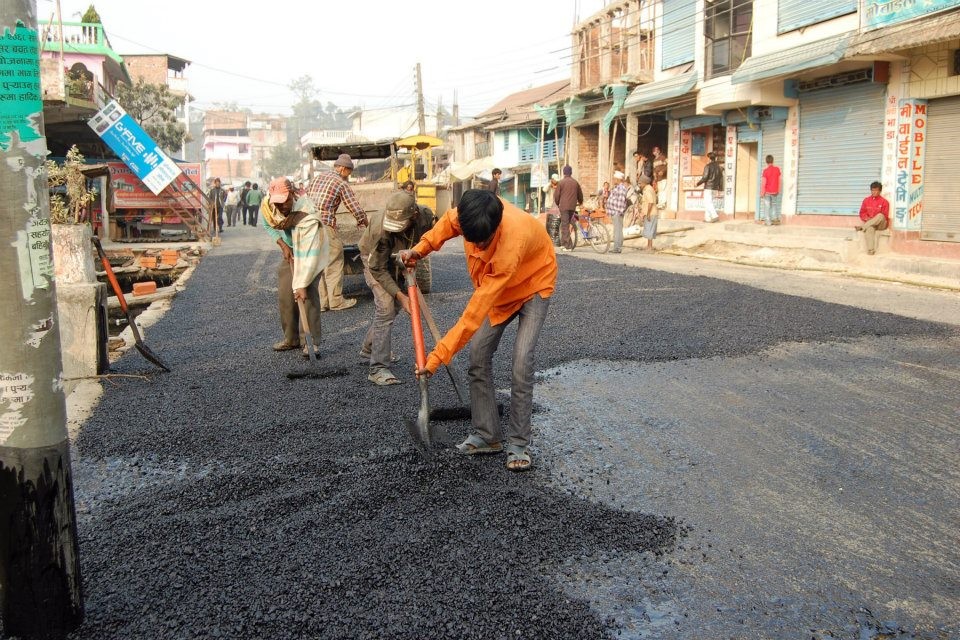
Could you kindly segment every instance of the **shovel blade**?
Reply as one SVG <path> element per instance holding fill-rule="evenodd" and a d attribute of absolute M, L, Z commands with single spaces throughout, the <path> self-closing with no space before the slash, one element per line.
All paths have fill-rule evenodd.
<path fill-rule="evenodd" d="M 429 459 L 431 456 L 431 452 L 429 428 L 429 422 L 422 420 L 418 416 L 417 420 L 404 419 L 403 421 L 415 447 L 424 457 Z"/>
<path fill-rule="evenodd" d="M 171 371 L 160 359 L 157 355 L 152 352 L 145 344 L 138 342 L 136 344 L 137 350 L 149 361 L 164 371 L 169 372 Z"/>

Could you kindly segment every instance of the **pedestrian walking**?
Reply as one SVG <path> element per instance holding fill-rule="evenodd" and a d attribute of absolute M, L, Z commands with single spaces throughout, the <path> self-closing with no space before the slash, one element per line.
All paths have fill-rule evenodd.
<path fill-rule="evenodd" d="M 703 185 L 703 199 L 705 211 L 705 222 L 712 223 L 720 219 L 715 207 L 714 196 L 718 193 L 722 193 L 723 187 L 723 170 L 716 159 L 716 154 L 710 151 L 707 155 L 709 162 L 705 167 L 701 178 L 696 184 L 696 186 Z"/>
<path fill-rule="evenodd" d="M 541 207 L 542 213 L 547 211 L 555 206 L 554 199 L 554 194 L 560 179 L 559 174 L 553 173 L 550 177 L 549 183 L 542 188 L 543 196 Z"/>
<path fill-rule="evenodd" d="M 257 225 L 258 215 L 262 202 L 264 198 L 264 194 L 257 183 L 254 183 L 246 196 L 246 209 L 249 219 L 249 223 L 252 227 Z"/>
<path fill-rule="evenodd" d="M 561 222 L 560 233 L 562 244 L 562 251 L 568 252 L 573 250 L 572 241 L 570 235 L 578 206 L 583 204 L 583 193 L 580 185 L 572 176 L 572 166 L 566 165 L 562 170 L 564 178 L 557 184 L 554 193 L 554 202 L 560 210 Z"/>
<path fill-rule="evenodd" d="M 369 365 L 368 381 L 384 387 L 402 382 L 388 368 L 392 361 L 391 350 L 391 333 L 393 324 L 400 308 L 410 314 L 409 300 L 405 292 L 404 267 L 392 256 L 403 250 L 412 249 L 424 232 L 433 225 L 433 213 L 429 208 L 417 205 L 411 194 L 401 191 L 390 196 L 386 202 L 384 211 L 371 213 L 368 225 L 358 244 L 364 268 L 364 277 L 374 296 L 374 317 L 361 346 L 360 355 L 361 361 Z"/>
<path fill-rule="evenodd" d="M 324 310 L 341 311 L 352 307 L 357 303 L 356 299 L 345 299 L 342 294 L 342 286 L 344 263 L 343 243 L 337 229 L 336 213 L 342 202 L 356 219 L 358 228 L 362 229 L 367 226 L 367 217 L 349 184 L 348 179 L 355 167 L 350 155 L 343 153 L 336 159 L 332 172 L 324 171 L 316 174 L 311 180 L 307 188 L 307 194 L 313 201 L 319 212 L 329 238 L 331 259 L 320 279 L 320 299 Z"/>
<path fill-rule="evenodd" d="M 313 202 L 307 197 L 296 197 L 293 185 L 286 178 L 278 178 L 269 185 L 270 198 L 262 202 L 260 224 L 275 241 L 281 251 L 282 257 L 278 270 L 278 303 L 283 339 L 272 346 L 275 351 L 282 351 L 303 348 L 303 355 L 309 357 L 306 343 L 302 340 L 298 304 L 297 300 L 302 300 L 316 349 L 318 349 L 321 331 L 321 308 L 318 287 L 319 273 L 329 259 L 329 246 Z"/>
<path fill-rule="evenodd" d="M 558 269 L 555 253 L 550 238 L 542 224 L 513 205 L 507 204 L 487 190 L 468 190 L 463 194 L 457 208 L 449 210 L 412 250 L 400 252 L 402 260 L 413 263 L 439 249 L 448 240 L 462 235 L 468 270 L 475 291 L 461 317 L 433 349 L 419 375 L 432 375 L 441 364 L 448 364 L 456 353 L 470 341 L 470 396 L 473 433 L 456 448 L 465 455 L 507 453 L 506 467 L 512 471 L 523 471 L 532 467 L 530 453 L 535 350 L 555 287 Z M 506 328 L 515 318 L 518 325 L 513 351 L 510 414 L 504 447 L 493 382 L 492 361 Z"/>
<path fill-rule="evenodd" d="M 647 239 L 647 244 L 645 248 L 648 250 L 653 250 L 653 241 L 656 236 L 658 225 L 659 215 L 659 211 L 656 207 L 657 201 L 657 195 L 655 190 L 651 184 L 650 178 L 642 175 L 639 181 L 641 192 L 639 205 L 642 218 L 642 236 Z"/>
<path fill-rule="evenodd" d="M 241 218 L 244 225 L 248 225 L 248 214 L 247 195 L 250 191 L 251 185 L 251 181 L 245 181 L 239 193 L 239 199 L 237 215 L 239 221 Z"/>
<path fill-rule="evenodd" d="M 502 175 L 502 171 L 498 168 L 494 168 L 492 172 L 492 179 L 488 186 L 489 190 L 499 197 L 501 195 L 500 188 L 500 179 Z"/>
<path fill-rule="evenodd" d="M 877 247 L 877 231 L 885 230 L 889 224 L 889 202 L 881 196 L 882 184 L 878 181 L 873 181 L 870 186 L 871 193 L 862 202 L 859 214 L 862 224 L 856 225 L 856 230 L 865 232 L 866 249 L 869 255 L 874 255 Z"/>
<path fill-rule="evenodd" d="M 214 178 L 212 187 L 208 193 L 208 196 L 211 208 L 211 217 L 212 219 L 211 228 L 216 228 L 218 233 L 222 233 L 224 221 L 223 216 L 225 205 L 226 195 L 224 191 L 221 187 L 221 182 L 219 178 Z"/>
<path fill-rule="evenodd" d="M 607 215 L 611 217 L 614 230 L 614 246 L 612 250 L 613 253 L 621 253 L 623 244 L 623 235 L 624 217 L 627 207 L 628 186 L 625 181 L 625 176 L 623 172 L 619 171 L 615 171 L 613 175 L 614 185 L 607 198 L 605 210 Z"/>
<path fill-rule="evenodd" d="M 235 226 L 236 219 L 238 214 L 238 206 L 240 202 L 240 193 L 233 188 L 235 187 L 228 187 L 225 203 L 225 208 L 227 221 L 227 225 L 231 227 Z"/>
<path fill-rule="evenodd" d="M 773 225 L 780 224 L 779 199 L 781 176 L 781 169 L 774 164 L 774 157 L 768 154 L 765 158 L 766 166 L 762 173 L 761 186 L 761 199 L 763 206 L 763 223 L 768 226 Z M 762 221 L 758 218 L 757 223 Z"/>

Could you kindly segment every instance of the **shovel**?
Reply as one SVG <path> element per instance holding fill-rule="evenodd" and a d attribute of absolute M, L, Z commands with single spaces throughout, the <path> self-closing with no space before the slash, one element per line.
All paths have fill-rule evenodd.
<path fill-rule="evenodd" d="M 421 374 L 418 378 L 420 390 L 420 406 L 416 421 L 404 419 L 404 423 L 417 449 L 426 457 L 430 457 L 431 434 L 429 421 L 430 413 L 428 394 L 428 377 Z M 410 312 L 417 371 L 423 370 L 426 363 L 426 354 L 420 310 L 420 301 L 419 290 L 415 277 L 415 269 L 408 267 L 405 271 L 405 278 L 411 313 Z"/>
<path fill-rule="evenodd" d="M 313 338 L 308 321 L 304 303 L 302 300 L 297 300 L 298 305 L 300 321 L 308 351 L 308 357 L 310 361 L 310 365 L 309 369 L 287 372 L 287 379 L 320 378 L 341 377 L 346 375 L 347 372 L 345 367 L 328 369 L 321 368 L 315 354 L 315 347 Z"/>
<path fill-rule="evenodd" d="M 128 324 L 132 331 L 135 339 L 135 345 L 138 351 L 149 361 L 167 373 L 171 370 L 162 362 L 158 356 L 151 351 L 143 341 L 142 337 L 126 303 L 125 298 L 110 264 L 106 256 L 99 238 L 94 236 L 92 241 L 100 258 L 105 272 L 113 290 L 127 319 Z"/>

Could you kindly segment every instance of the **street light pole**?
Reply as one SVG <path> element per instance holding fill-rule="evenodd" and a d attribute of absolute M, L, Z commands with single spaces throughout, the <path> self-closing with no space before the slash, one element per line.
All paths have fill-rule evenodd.
<path fill-rule="evenodd" d="M 44 163 L 47 149 L 44 134 L 35 0 L 11 0 L 0 3 L 0 74 L 15 81 L 0 85 L 0 198 L 0 273 L 6 274 L 0 292 L 0 522 L 0 620 L 6 635 L 30 638 L 63 637 L 84 620 L 74 501 L 53 274 L 48 188 Z"/>

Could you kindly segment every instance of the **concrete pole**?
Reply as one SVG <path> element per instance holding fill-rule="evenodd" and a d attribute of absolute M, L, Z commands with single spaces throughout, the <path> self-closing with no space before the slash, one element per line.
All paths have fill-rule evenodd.
<path fill-rule="evenodd" d="M 47 144 L 44 137 L 35 0 L 9 0 L 0 4 L 0 71 L 17 79 L 18 89 L 0 88 L 4 94 L 0 106 L 0 199 L 0 273 L 8 275 L 0 292 L 0 511 L 0 617 L 5 635 L 29 638 L 62 637 L 80 625 L 84 615 L 59 336 L 53 276 L 48 190 L 44 165 Z"/>

